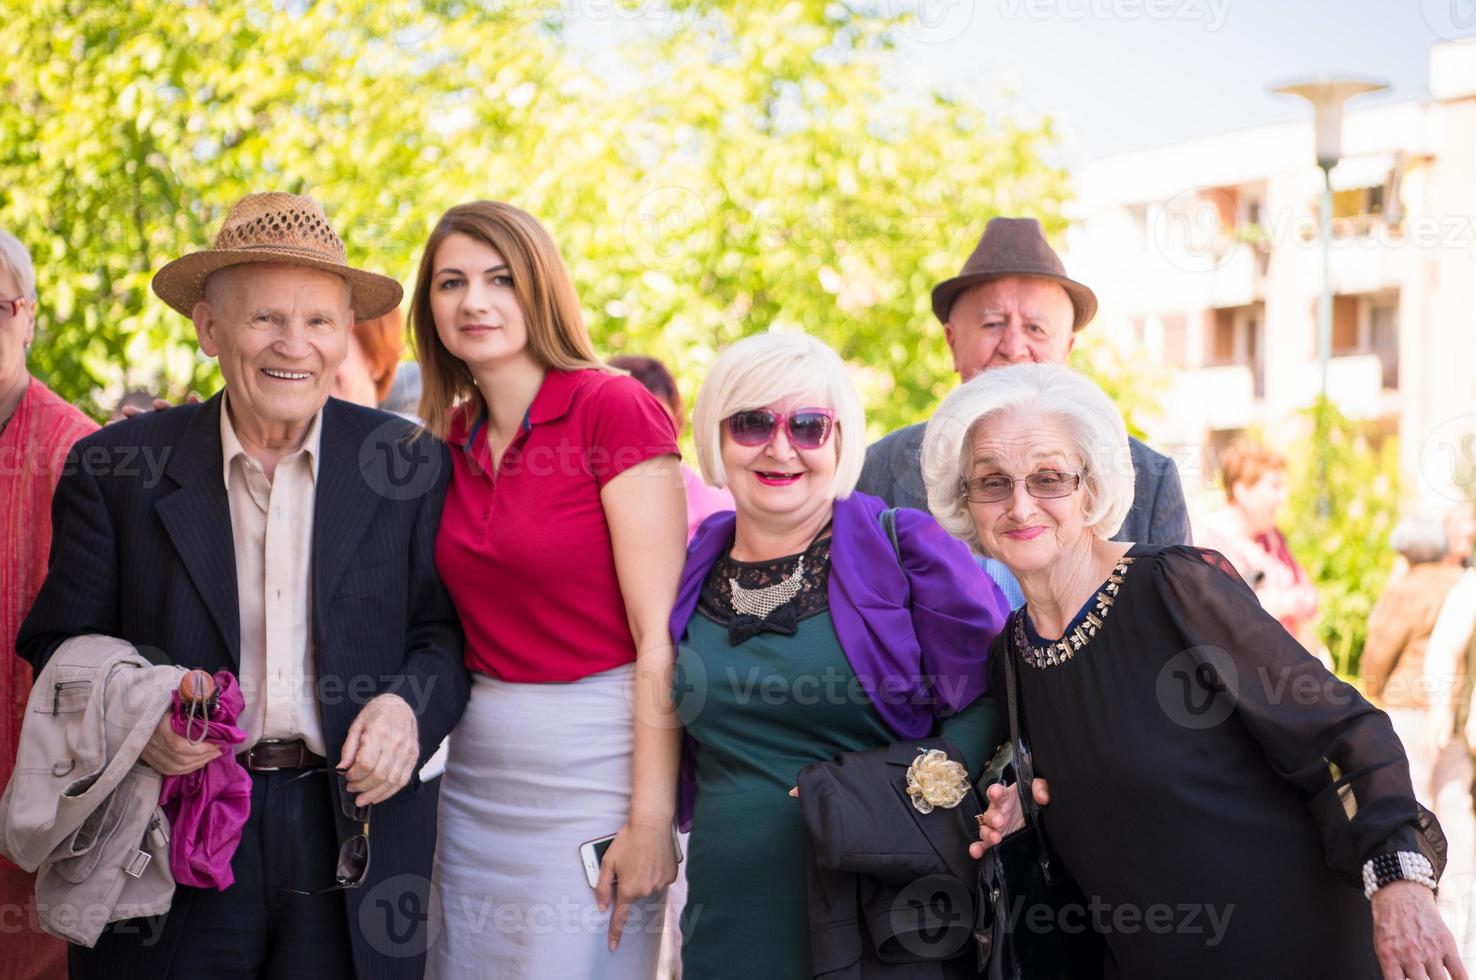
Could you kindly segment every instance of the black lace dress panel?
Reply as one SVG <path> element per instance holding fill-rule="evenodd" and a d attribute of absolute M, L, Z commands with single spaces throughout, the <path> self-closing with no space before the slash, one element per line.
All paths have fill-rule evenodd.
<path fill-rule="evenodd" d="M 734 645 L 761 631 L 792 635 L 799 621 L 828 611 L 828 587 L 831 537 L 827 532 L 803 552 L 761 562 L 742 562 L 725 554 L 715 563 L 704 584 L 698 603 L 698 613 L 716 624 L 729 628 L 729 641 Z M 735 582 L 737 595 L 735 608 Z"/>

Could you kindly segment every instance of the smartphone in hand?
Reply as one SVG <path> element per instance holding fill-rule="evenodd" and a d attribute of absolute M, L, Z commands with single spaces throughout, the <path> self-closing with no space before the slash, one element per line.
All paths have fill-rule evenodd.
<path fill-rule="evenodd" d="M 579 847 L 579 855 L 587 880 L 592 888 L 597 888 L 600 871 L 600 866 L 604 856 L 616 836 L 612 834 L 607 836 L 584 842 Z M 681 863 L 683 855 L 676 829 L 672 828 L 672 841 L 677 863 Z"/>
<path fill-rule="evenodd" d="M 597 888 L 600 871 L 600 864 L 605 853 L 615 838 L 614 834 L 582 843 L 579 848 L 579 854 L 589 885 L 593 888 Z"/>

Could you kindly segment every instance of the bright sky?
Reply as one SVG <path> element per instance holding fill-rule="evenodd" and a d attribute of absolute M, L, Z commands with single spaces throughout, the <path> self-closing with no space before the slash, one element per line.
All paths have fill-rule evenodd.
<path fill-rule="evenodd" d="M 1299 100 L 1268 94 L 1269 84 L 1321 73 L 1367 76 L 1391 83 L 1391 90 L 1359 101 L 1420 99 L 1428 94 L 1428 51 L 1435 42 L 1476 35 L 1476 0 L 913 0 L 885 0 L 895 6 L 921 9 L 921 16 L 909 32 L 904 71 L 916 81 L 952 86 L 997 105 L 1000 93 L 1012 93 L 1016 109 L 1053 115 L 1063 138 L 1065 163 L 1074 166 L 1099 157 L 1262 124 L 1310 117 L 1310 108 Z"/>

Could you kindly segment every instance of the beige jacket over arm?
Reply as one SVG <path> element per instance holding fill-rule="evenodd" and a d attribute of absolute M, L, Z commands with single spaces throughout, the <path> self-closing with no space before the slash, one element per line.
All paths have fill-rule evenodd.
<path fill-rule="evenodd" d="M 167 709 L 184 668 L 152 665 L 128 642 L 90 634 L 61 643 L 37 678 L 29 696 L 14 772 L 0 799 L 0 852 L 26 870 L 36 872 L 37 911 L 42 927 L 53 935 L 91 948 L 108 922 L 167 912 L 175 890 L 168 855 L 168 824 L 159 805 L 162 777 L 138 758 Z"/>

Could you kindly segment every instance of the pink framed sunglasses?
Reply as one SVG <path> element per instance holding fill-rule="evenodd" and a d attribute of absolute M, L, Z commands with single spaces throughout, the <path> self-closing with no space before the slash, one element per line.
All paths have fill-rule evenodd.
<path fill-rule="evenodd" d="M 809 450 L 819 449 L 827 443 L 834 428 L 835 413 L 831 408 L 796 408 L 785 415 L 765 409 L 753 409 L 736 413 L 724 420 L 728 433 L 735 443 L 747 447 L 761 446 L 769 442 L 782 422 L 789 440 L 797 448 Z"/>

